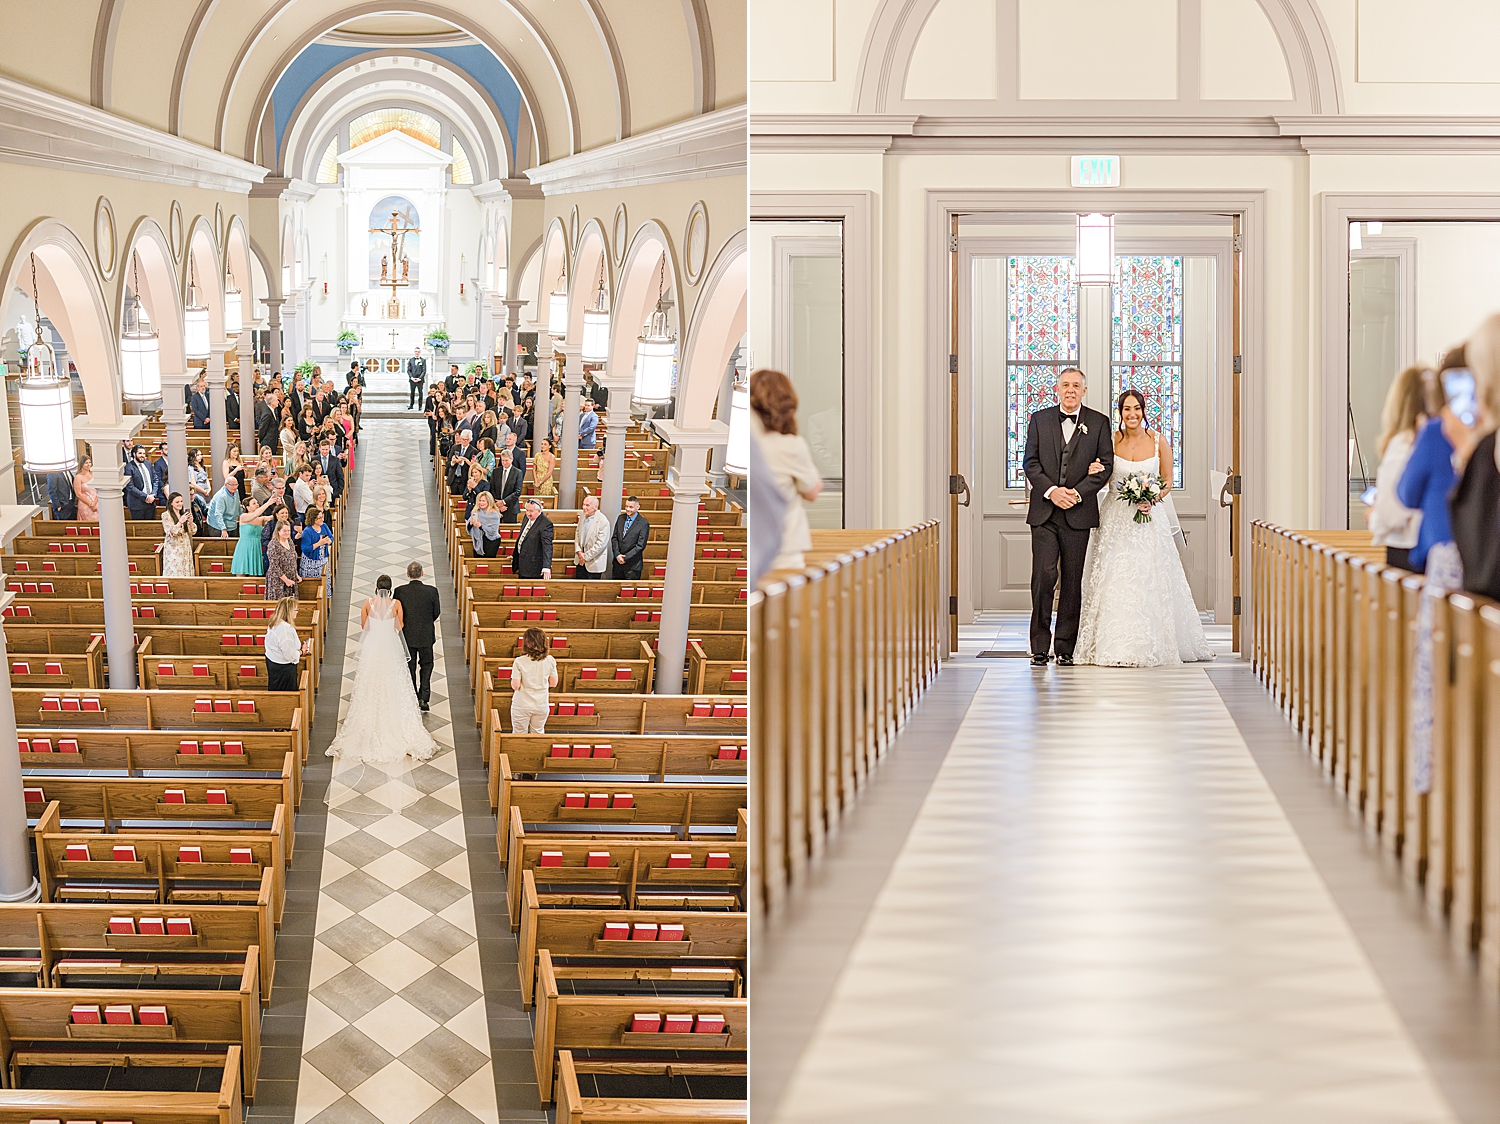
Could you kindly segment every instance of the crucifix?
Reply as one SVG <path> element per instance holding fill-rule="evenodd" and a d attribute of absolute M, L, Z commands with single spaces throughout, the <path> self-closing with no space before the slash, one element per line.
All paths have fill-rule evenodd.
<path fill-rule="evenodd" d="M 409 285 L 407 274 L 408 267 L 404 254 L 404 242 L 407 234 L 420 232 L 420 227 L 406 222 L 399 211 L 393 210 L 388 225 L 377 228 L 369 228 L 370 232 L 388 235 L 391 240 L 391 249 L 389 257 L 390 267 L 388 273 L 386 260 L 382 261 L 381 287 L 390 288 L 390 297 L 387 304 L 388 317 L 392 319 L 401 318 L 400 306 L 396 295 L 397 288 Z M 398 262 L 401 266 L 399 279 L 395 267 Z"/>
<path fill-rule="evenodd" d="M 396 349 L 396 339 L 398 332 L 396 329 L 392 329 L 390 333 L 392 340 L 391 346 L 393 351 Z"/>

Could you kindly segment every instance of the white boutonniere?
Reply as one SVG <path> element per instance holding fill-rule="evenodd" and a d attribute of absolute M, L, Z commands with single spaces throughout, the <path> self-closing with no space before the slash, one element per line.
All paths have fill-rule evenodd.
<path fill-rule="evenodd" d="M 1086 424 L 1080 422 L 1080 428 L 1086 436 L 1089 432 L 1088 428 Z"/>

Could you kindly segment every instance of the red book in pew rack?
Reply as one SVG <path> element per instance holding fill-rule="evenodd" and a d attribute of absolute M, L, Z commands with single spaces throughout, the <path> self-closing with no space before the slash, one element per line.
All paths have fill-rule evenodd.
<path fill-rule="evenodd" d="M 694 1019 L 691 1013 L 677 1014 L 668 1013 L 664 1017 L 662 1033 L 671 1034 L 682 1034 L 691 1033 Z"/>
<path fill-rule="evenodd" d="M 109 1004 L 104 1009 L 104 1015 L 105 1023 L 115 1025 L 135 1025 L 135 1010 L 130 1004 Z"/>
<path fill-rule="evenodd" d="M 699 1014 L 696 1018 L 694 1032 L 706 1034 L 723 1034 L 725 1030 L 725 1021 L 722 1015 L 710 1014 Z"/>
<path fill-rule="evenodd" d="M 139 932 L 143 935 L 166 935 L 164 919 L 159 917 L 143 917 L 138 920 Z"/>
<path fill-rule="evenodd" d="M 611 856 L 609 851 L 589 851 L 587 858 L 587 866 L 593 868 L 607 868 L 611 865 L 610 860 Z"/>
<path fill-rule="evenodd" d="M 692 864 L 692 858 L 690 854 L 684 853 L 671 853 L 669 857 L 667 865 L 669 869 L 673 869 L 690 868 Z"/>
<path fill-rule="evenodd" d="M 570 746 L 563 744 L 553 744 L 549 750 L 549 757 L 554 758 L 568 758 L 571 754 Z"/>
<path fill-rule="evenodd" d="M 253 858 L 252 849 L 247 847 L 232 847 L 230 850 L 230 859 L 231 863 L 249 865 L 253 863 Z"/>
<path fill-rule="evenodd" d="M 137 857 L 134 845 L 128 844 L 121 845 L 117 844 L 112 847 L 112 857 L 114 862 L 137 862 Z"/>
<path fill-rule="evenodd" d="M 585 680 L 596 680 L 598 676 L 597 668 L 593 667 L 583 667 L 580 672 L 580 679 Z"/>
<path fill-rule="evenodd" d="M 201 846 L 195 846 L 183 845 L 179 847 L 179 852 L 177 861 L 180 863 L 202 863 Z"/>
<path fill-rule="evenodd" d="M 179 742 L 179 755 L 192 755 L 199 754 L 200 750 L 198 741 L 194 740 L 184 740 Z"/>
<path fill-rule="evenodd" d="M 136 925 L 133 917 L 110 917 L 109 922 L 109 932 L 113 934 L 132 935 L 136 934 Z"/>
<path fill-rule="evenodd" d="M 225 755 L 244 756 L 244 747 L 242 742 L 238 741 L 227 741 L 223 743 L 223 752 Z"/>
<path fill-rule="evenodd" d="M 580 716 L 592 716 L 595 712 L 595 705 L 591 700 L 577 703 L 576 713 Z"/>
<path fill-rule="evenodd" d="M 602 940 L 629 940 L 629 924 L 624 922 L 605 922 Z"/>
<path fill-rule="evenodd" d="M 657 942 L 680 942 L 685 940 L 685 928 L 682 924 L 672 923 L 666 923 L 659 926 Z"/>
<path fill-rule="evenodd" d="M 23 787 L 23 800 L 26 805 L 40 804 L 44 804 L 46 801 L 44 790 L 39 787 Z"/>
<path fill-rule="evenodd" d="M 236 709 L 238 713 L 246 714 L 247 713 L 252 714 L 256 712 L 256 707 L 255 700 L 251 699 L 240 699 L 236 701 Z"/>
<path fill-rule="evenodd" d="M 191 918 L 168 918 L 166 923 L 168 935 L 192 935 L 193 929 Z"/>
<path fill-rule="evenodd" d="M 587 806 L 587 797 L 585 793 L 566 793 L 563 806 L 569 808 L 582 808 Z"/>
<path fill-rule="evenodd" d="M 633 676 L 632 670 L 628 667 L 616 667 L 614 678 L 617 681 L 631 680 Z"/>
<path fill-rule="evenodd" d="M 655 923 L 647 923 L 641 922 L 632 924 L 632 941 L 651 942 L 656 941 L 659 926 Z"/>
<path fill-rule="evenodd" d="M 32 741 L 32 752 L 37 753 L 49 753 L 53 752 L 52 740 L 48 738 L 34 738 Z"/>
<path fill-rule="evenodd" d="M 648 1014 L 637 1013 L 632 1016 L 631 1033 L 656 1033 L 660 1031 L 663 1016 L 654 1013 Z"/>
<path fill-rule="evenodd" d="M 731 716 L 732 709 L 730 704 L 726 703 L 721 704 L 715 703 L 712 707 L 712 716 L 716 718 Z"/>
<path fill-rule="evenodd" d="M 193 708 L 196 713 L 213 713 L 213 703 L 211 699 L 206 699 L 200 698 L 194 700 Z"/>
<path fill-rule="evenodd" d="M 574 745 L 571 750 L 571 756 L 575 758 L 589 758 L 593 755 L 591 746 L 585 745 Z"/>
<path fill-rule="evenodd" d="M 717 753 L 717 758 L 721 760 L 732 760 L 737 758 L 738 754 L 738 746 L 720 746 Z"/>
<path fill-rule="evenodd" d="M 81 701 L 76 697 L 63 697 L 61 701 L 61 707 L 64 712 L 79 712 L 82 710 Z"/>
<path fill-rule="evenodd" d="M 30 663 L 23 661 L 13 661 L 11 669 L 12 674 L 23 675 L 30 675 Z"/>
<path fill-rule="evenodd" d="M 730 865 L 730 857 L 728 853 L 709 853 L 705 861 L 705 869 L 727 869 Z"/>
<path fill-rule="evenodd" d="M 539 866 L 544 867 L 562 867 L 563 853 L 560 851 L 551 851 L 545 850 L 540 853 L 539 860 Z"/>
<path fill-rule="evenodd" d="M 166 789 L 164 795 L 164 803 L 171 804 L 186 804 L 185 790 L 181 789 Z"/>
<path fill-rule="evenodd" d="M 615 793 L 612 799 L 611 807 L 616 809 L 629 808 L 633 808 L 633 794 L 629 793 Z"/>
<path fill-rule="evenodd" d="M 748 704 L 738 703 L 732 705 L 731 712 L 731 716 L 735 718 L 748 718 Z"/>
<path fill-rule="evenodd" d="M 595 759 L 606 759 L 612 757 L 612 749 L 611 745 L 594 745 L 592 755 Z"/>
<path fill-rule="evenodd" d="M 227 794 L 226 790 L 212 789 L 208 789 L 206 793 L 206 799 L 207 803 L 212 804 L 227 805 Z"/>
<path fill-rule="evenodd" d="M 216 739 L 202 742 L 202 754 L 218 755 L 222 754 L 222 743 Z"/>
<path fill-rule="evenodd" d="M 709 717 L 711 713 L 711 709 L 710 704 L 703 702 L 696 702 L 693 704 L 692 717 Z"/>
<path fill-rule="evenodd" d="M 101 1025 L 103 1021 L 100 1005 L 76 1004 L 71 1007 L 70 1016 L 71 1022 L 77 1025 Z"/>
<path fill-rule="evenodd" d="M 65 849 L 65 861 L 90 861 L 91 857 L 87 844 L 81 843 L 68 843 Z"/>
<path fill-rule="evenodd" d="M 68 753 L 77 754 L 81 752 L 78 741 L 73 738 L 61 738 L 58 743 L 58 751 L 61 753 Z"/>
<path fill-rule="evenodd" d="M 609 807 L 610 799 L 609 794 L 605 793 L 590 793 L 587 798 L 587 807 L 593 809 L 605 808 Z"/>
<path fill-rule="evenodd" d="M 232 713 L 233 709 L 233 700 L 225 699 L 214 699 L 212 705 L 214 713 Z"/>
<path fill-rule="evenodd" d="M 576 714 L 577 710 L 577 704 L 573 702 L 558 702 L 558 716 L 572 716 Z"/>
<path fill-rule="evenodd" d="M 167 1007 L 160 1005 L 144 1005 L 139 1008 L 139 1020 L 142 1025 L 154 1025 L 167 1026 L 169 1021 Z"/>

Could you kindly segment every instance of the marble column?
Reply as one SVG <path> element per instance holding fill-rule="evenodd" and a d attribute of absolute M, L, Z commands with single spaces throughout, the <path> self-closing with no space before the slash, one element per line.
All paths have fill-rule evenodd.
<path fill-rule="evenodd" d="M 579 448 L 579 419 L 581 392 L 583 384 L 583 368 L 580 348 L 576 347 L 565 350 L 563 423 L 562 428 L 562 449 L 560 453 L 559 500 L 558 507 L 563 510 L 578 508 L 577 491 Z"/>
<path fill-rule="evenodd" d="M 222 464 L 227 454 L 227 429 L 225 411 L 225 354 L 229 346 L 225 341 L 211 343 L 206 375 L 210 411 L 211 481 L 216 490 L 222 483 Z"/>
<path fill-rule="evenodd" d="M 109 666 L 109 689 L 137 689 L 136 656 L 129 584 L 128 547 L 126 538 L 123 467 L 117 455 L 105 455 L 95 460 L 93 483 L 98 492 L 99 508 L 102 594 L 104 606 L 105 643 Z M 117 449 L 120 438 L 108 443 L 95 443 L 94 447 L 102 452 Z"/>
<path fill-rule="evenodd" d="M 601 508 L 613 523 L 621 512 L 623 500 L 626 434 L 631 420 L 630 408 L 635 382 L 633 373 L 620 376 L 613 373 L 596 377 L 608 392 L 608 436 L 604 452 L 601 480 Z M 610 369 L 614 367 L 612 359 Z"/>
<path fill-rule="evenodd" d="M 264 300 L 268 310 L 267 328 L 269 335 L 269 371 L 277 376 L 283 372 L 282 349 L 281 308 L 286 298 L 275 297 Z"/>
<path fill-rule="evenodd" d="M 503 360 L 503 374 L 510 376 L 517 376 L 517 365 L 518 337 L 520 325 L 520 312 L 527 302 L 523 300 L 511 300 L 507 299 L 502 301 L 507 311 Z"/>
<path fill-rule="evenodd" d="M 186 408 L 184 404 L 184 390 L 193 380 L 194 372 L 174 373 L 163 372 L 161 376 L 163 410 L 162 415 L 167 434 L 169 473 L 168 493 L 180 493 L 189 501 L 191 497 L 189 481 Z"/>
<path fill-rule="evenodd" d="M 0 903 L 36 902 L 40 897 L 39 886 L 32 872 L 32 845 L 28 829 L 20 758 L 0 753 Z M 10 738 L 2 744 L 14 744 L 17 732 L 17 721 L 11 689 L 4 633 L 0 628 L 0 738 Z M 32 518 L 46 510 L 39 506 L 6 504 L 0 507 L 0 540 L 7 549 L 18 535 L 29 532 Z M 16 595 L 8 590 L 0 595 L 0 610 L 9 605 Z"/>
<path fill-rule="evenodd" d="M 706 469 L 709 452 L 715 446 L 727 443 L 727 426 L 717 422 L 708 430 L 685 430 L 665 421 L 656 425 L 658 432 L 674 446 L 673 462 L 667 476 L 673 499 L 670 533 L 658 643 L 656 694 L 679 695 L 683 690 L 682 680 L 690 622 L 699 502 L 711 491 Z"/>
<path fill-rule="evenodd" d="M 240 442 L 242 454 L 248 459 L 258 453 L 255 422 L 254 371 L 254 353 L 250 327 L 247 325 L 238 337 L 237 346 L 239 366 L 238 376 L 240 411 Z"/>

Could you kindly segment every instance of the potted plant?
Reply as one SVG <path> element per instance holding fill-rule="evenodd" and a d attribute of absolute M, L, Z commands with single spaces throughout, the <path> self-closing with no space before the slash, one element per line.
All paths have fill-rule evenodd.
<path fill-rule="evenodd" d="M 311 359 L 305 359 L 294 368 L 295 374 L 301 377 L 309 377 L 314 373 L 315 365 Z"/>
<path fill-rule="evenodd" d="M 337 337 L 336 344 L 341 355 L 349 355 L 359 343 L 359 336 L 353 331 L 345 329 Z"/>
<path fill-rule="evenodd" d="M 424 340 L 425 344 L 436 352 L 446 352 L 450 345 L 450 337 L 444 328 L 439 327 L 430 330 Z"/>
<path fill-rule="evenodd" d="M 482 378 L 488 374 L 484 363 L 480 362 L 471 362 L 464 368 L 464 376 L 472 375 Z"/>

